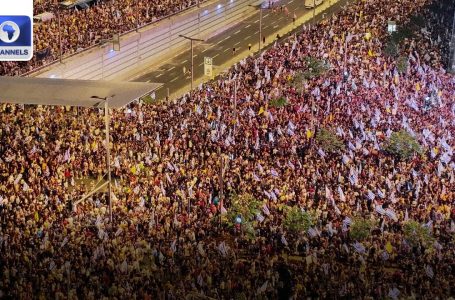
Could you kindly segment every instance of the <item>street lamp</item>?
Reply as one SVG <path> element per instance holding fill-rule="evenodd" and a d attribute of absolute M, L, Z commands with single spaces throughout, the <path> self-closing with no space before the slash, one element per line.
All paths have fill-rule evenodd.
<path fill-rule="evenodd" d="M 259 19 L 259 53 L 261 50 L 262 32 L 262 10 L 266 8 L 262 7 L 262 3 L 258 6 L 249 4 L 248 6 L 255 8 L 258 8 L 260 12 Z M 271 7 L 267 7 L 268 10 Z"/>
<path fill-rule="evenodd" d="M 57 13 L 58 29 L 59 48 L 59 60 L 61 64 L 62 62 L 62 54 L 63 56 L 62 44 L 61 21 L 60 12 L 60 8 L 58 4 L 56 6 Z"/>
<path fill-rule="evenodd" d="M 112 188 L 111 181 L 110 154 L 110 150 L 109 146 L 110 142 L 110 131 L 109 133 L 110 125 L 110 117 L 109 112 L 108 101 L 110 97 L 103 97 L 93 96 L 90 98 L 102 100 L 104 102 L 105 122 L 105 127 L 106 135 L 105 139 L 106 149 L 106 160 L 107 164 L 108 182 L 108 197 L 109 209 L 110 223 L 112 224 L 113 219 L 112 214 Z"/>
<path fill-rule="evenodd" d="M 194 76 L 194 67 L 193 50 L 193 41 L 203 41 L 205 40 L 190 37 L 183 35 L 179 35 L 179 37 L 186 38 L 184 39 L 190 40 L 191 44 L 191 90 L 193 90 Z"/>

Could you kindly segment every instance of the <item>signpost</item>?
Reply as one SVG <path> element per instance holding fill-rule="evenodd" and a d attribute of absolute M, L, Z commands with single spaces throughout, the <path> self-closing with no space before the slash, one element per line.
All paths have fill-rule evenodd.
<path fill-rule="evenodd" d="M 213 74 L 213 59 L 210 57 L 204 57 L 204 75 L 210 78 L 212 78 Z"/>
<path fill-rule="evenodd" d="M 395 21 L 391 21 L 389 20 L 387 24 L 388 25 L 387 28 L 389 34 L 393 33 L 394 32 L 397 30 L 397 26 Z"/>

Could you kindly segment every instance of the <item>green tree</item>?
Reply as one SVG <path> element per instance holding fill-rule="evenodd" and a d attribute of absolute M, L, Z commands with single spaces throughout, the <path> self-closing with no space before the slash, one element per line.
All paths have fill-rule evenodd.
<path fill-rule="evenodd" d="M 303 95 L 305 82 L 305 76 L 303 72 L 297 72 L 294 76 L 292 80 L 292 86 Z"/>
<path fill-rule="evenodd" d="M 277 99 L 271 100 L 269 102 L 269 106 L 277 108 L 280 108 L 286 106 L 288 103 L 286 99 L 282 97 Z"/>
<path fill-rule="evenodd" d="M 408 63 L 408 59 L 406 57 L 400 56 L 397 60 L 396 65 L 399 72 L 404 73 L 406 72 L 409 64 Z"/>
<path fill-rule="evenodd" d="M 325 152 L 334 153 L 341 151 L 345 149 L 345 146 L 342 140 L 336 135 L 326 128 L 321 128 L 323 129 L 318 130 L 316 134 L 316 141 L 317 143 Z"/>
<path fill-rule="evenodd" d="M 306 69 L 303 73 L 304 78 L 307 79 L 311 79 L 322 75 L 330 69 L 330 64 L 324 60 L 319 59 L 312 57 L 306 57 L 305 59 Z"/>
<path fill-rule="evenodd" d="M 393 58 L 398 56 L 398 47 L 396 43 L 392 41 L 388 41 L 385 48 L 384 49 L 384 54 L 389 57 Z"/>
<path fill-rule="evenodd" d="M 290 231 L 295 233 L 304 232 L 308 231 L 309 228 L 314 225 L 314 214 L 309 212 L 303 211 L 297 206 L 291 207 L 286 207 L 286 216 L 283 225 Z"/>
<path fill-rule="evenodd" d="M 431 233 L 429 228 L 423 226 L 419 223 L 413 220 L 410 220 L 404 223 L 403 228 L 404 236 L 407 242 L 412 246 L 417 246 L 420 244 L 426 247 L 430 246 L 434 241 L 434 239 Z"/>
<path fill-rule="evenodd" d="M 403 41 L 406 39 L 412 38 L 414 35 L 413 30 L 409 27 L 411 26 L 403 26 L 396 31 L 392 33 L 391 38 L 391 39 L 394 43 L 398 45 Z"/>
<path fill-rule="evenodd" d="M 369 236 L 371 231 L 376 224 L 377 223 L 372 220 L 363 218 L 364 217 L 354 217 L 350 227 L 350 236 L 353 240 L 360 241 L 364 240 Z"/>
<path fill-rule="evenodd" d="M 385 146 L 386 151 L 400 159 L 406 160 L 412 157 L 416 153 L 421 154 L 422 150 L 417 140 L 407 131 L 402 129 L 402 130 L 392 133 L 389 139 L 386 143 L 386 148 Z"/>
<path fill-rule="evenodd" d="M 230 205 L 228 209 L 227 217 L 227 221 L 232 227 L 236 222 L 236 218 L 241 217 L 242 222 L 242 226 L 248 226 L 248 223 L 252 222 L 260 211 L 260 206 L 261 208 L 262 203 L 255 198 L 250 194 L 244 194 L 240 195 L 235 195 L 231 198 Z"/>

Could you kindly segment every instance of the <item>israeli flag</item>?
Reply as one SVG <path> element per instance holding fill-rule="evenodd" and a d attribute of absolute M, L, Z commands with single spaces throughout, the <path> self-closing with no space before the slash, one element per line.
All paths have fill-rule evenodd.
<path fill-rule="evenodd" d="M 264 220 L 265 219 L 263 215 L 262 217 L 262 214 L 258 213 L 257 215 L 256 213 L 256 218 L 258 222 L 262 223 Z"/>
<path fill-rule="evenodd" d="M 259 177 L 254 173 L 253 174 L 253 179 L 256 181 L 261 181 Z"/>
<path fill-rule="evenodd" d="M 349 176 L 349 180 L 352 185 L 357 185 L 358 179 L 356 174 L 352 174 Z"/>
<path fill-rule="evenodd" d="M 288 165 L 293 171 L 295 168 L 294 164 L 290 161 L 288 161 Z"/>
<path fill-rule="evenodd" d="M 387 214 L 385 213 L 387 212 L 383 209 L 382 205 L 376 205 L 375 210 L 378 214 L 383 215 Z"/>
<path fill-rule="evenodd" d="M 271 195 L 272 200 L 276 202 L 277 201 L 277 197 L 274 192 L 270 192 L 270 197 Z"/>
<path fill-rule="evenodd" d="M 365 253 L 365 249 L 366 250 L 364 246 L 361 243 L 357 242 L 352 245 L 354 247 L 355 251 L 361 254 Z"/>
<path fill-rule="evenodd" d="M 450 163 L 452 158 L 451 157 L 449 154 L 450 153 L 445 152 L 440 158 L 440 161 L 446 164 L 447 166 Z"/>
<path fill-rule="evenodd" d="M 313 238 L 319 235 L 319 232 L 314 228 L 309 228 L 308 231 L 309 236 L 312 238 Z"/>
<path fill-rule="evenodd" d="M 426 265 L 425 268 L 425 272 L 428 277 L 432 278 L 434 277 L 434 273 L 432 267 L 430 265 Z"/>
<path fill-rule="evenodd" d="M 258 163 L 258 166 L 257 166 L 259 170 L 260 173 L 263 173 L 264 171 L 262 165 Z"/>
<path fill-rule="evenodd" d="M 444 171 L 444 167 L 442 165 L 440 161 L 438 164 L 437 173 L 437 175 L 440 177 L 441 176 L 443 171 Z"/>
<path fill-rule="evenodd" d="M 270 216 L 270 212 L 266 204 L 264 204 L 262 208 L 262 210 L 264 213 L 264 214 L 268 216 L 269 214 Z"/>
<path fill-rule="evenodd" d="M 367 198 L 372 201 L 375 199 L 375 194 L 370 190 L 368 190 L 367 194 Z"/>
<path fill-rule="evenodd" d="M 270 172 L 273 177 L 275 177 L 275 178 L 279 176 L 276 170 L 272 168 Z"/>
<path fill-rule="evenodd" d="M 284 235 L 282 235 L 281 237 L 281 241 L 286 247 L 288 244 L 288 243 Z"/>
<path fill-rule="evenodd" d="M 340 201 L 345 202 L 346 200 L 344 193 L 341 187 L 342 186 L 338 186 L 338 190 Z"/>
<path fill-rule="evenodd" d="M 389 218 L 396 222 L 398 221 L 398 218 L 396 214 L 391 208 L 387 208 L 385 212 L 385 215 Z"/>
<path fill-rule="evenodd" d="M 325 152 L 321 149 L 320 150 L 319 148 L 318 153 L 322 158 L 326 157 L 326 156 Z"/>

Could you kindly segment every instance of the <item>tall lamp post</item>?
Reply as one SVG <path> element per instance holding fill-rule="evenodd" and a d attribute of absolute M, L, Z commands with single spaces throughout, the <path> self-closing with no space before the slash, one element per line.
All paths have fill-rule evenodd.
<path fill-rule="evenodd" d="M 63 56 L 62 41 L 61 25 L 60 8 L 58 3 L 56 6 L 57 13 L 58 29 L 59 48 L 59 60 L 61 64 L 62 62 L 62 54 Z"/>
<path fill-rule="evenodd" d="M 315 17 L 316 5 L 315 0 L 313 0 L 313 10 L 312 21 L 313 27 L 315 22 Z"/>
<path fill-rule="evenodd" d="M 260 13 L 259 14 L 259 52 L 260 52 L 262 48 L 261 49 L 262 35 L 262 18 L 263 10 L 266 9 L 270 9 L 270 7 L 263 7 L 261 2 L 260 6 L 248 4 L 250 5 L 247 6 L 252 7 L 258 9 L 259 9 Z"/>
<path fill-rule="evenodd" d="M 109 97 L 103 97 L 93 96 L 90 98 L 102 100 L 104 102 L 105 124 L 105 128 L 106 134 L 105 138 L 107 171 L 108 177 L 108 195 L 109 213 L 110 223 L 112 224 L 113 219 L 112 212 L 112 195 L 111 174 L 110 151 L 110 118 L 109 109 L 108 105 Z"/>
<path fill-rule="evenodd" d="M 191 44 L 191 90 L 193 90 L 194 76 L 194 70 L 193 45 L 193 41 L 203 41 L 205 40 L 190 37 L 183 35 L 179 35 L 179 37 L 186 38 L 184 39 L 190 40 Z"/>
<path fill-rule="evenodd" d="M 136 18 L 135 16 L 136 22 L 136 32 L 138 32 L 139 26 L 139 18 L 140 14 L 139 9 L 139 0 L 136 0 L 135 2 Z"/>

